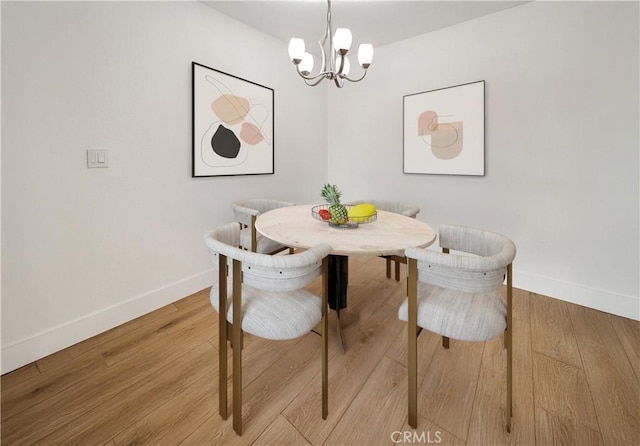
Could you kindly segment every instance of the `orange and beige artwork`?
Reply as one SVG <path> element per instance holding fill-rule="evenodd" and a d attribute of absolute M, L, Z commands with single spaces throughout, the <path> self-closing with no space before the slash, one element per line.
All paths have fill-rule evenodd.
<path fill-rule="evenodd" d="M 432 110 L 428 110 L 421 113 L 418 117 L 417 127 L 418 133 L 425 145 L 429 147 L 436 158 L 443 160 L 450 160 L 459 156 L 463 149 L 463 121 L 443 122 L 439 120 L 444 116 L 439 116 L 437 112 Z"/>

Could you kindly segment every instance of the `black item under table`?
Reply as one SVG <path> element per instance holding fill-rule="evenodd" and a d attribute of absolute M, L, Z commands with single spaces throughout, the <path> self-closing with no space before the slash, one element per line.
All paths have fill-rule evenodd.
<path fill-rule="evenodd" d="M 328 300 L 330 309 L 335 310 L 339 315 L 339 311 L 347 306 L 348 263 L 348 256 L 336 255 L 329 255 L 328 264 L 329 268 L 328 287 Z"/>

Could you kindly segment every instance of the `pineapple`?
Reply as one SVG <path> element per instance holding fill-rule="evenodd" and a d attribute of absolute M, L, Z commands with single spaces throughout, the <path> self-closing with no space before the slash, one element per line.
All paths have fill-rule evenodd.
<path fill-rule="evenodd" d="M 329 203 L 330 222 L 336 224 L 346 224 L 348 220 L 348 214 L 347 210 L 340 202 L 341 193 L 336 185 L 325 184 L 321 192 L 321 196 Z"/>

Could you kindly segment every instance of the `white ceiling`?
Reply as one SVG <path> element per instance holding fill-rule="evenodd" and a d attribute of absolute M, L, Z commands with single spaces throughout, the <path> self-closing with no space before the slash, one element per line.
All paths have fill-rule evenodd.
<path fill-rule="evenodd" d="M 360 43 L 372 43 L 376 48 L 385 45 L 526 3 L 528 1 L 482 1 L 478 0 L 466 1 L 389 1 L 333 0 L 332 4 L 332 25 L 334 30 L 338 27 L 348 27 L 353 33 L 353 48 Z M 326 28 L 327 2 L 323 0 L 253 1 L 236 0 L 228 1 L 202 1 L 205 5 L 267 34 L 286 42 L 292 37 L 304 38 L 308 48 L 322 37 Z"/>

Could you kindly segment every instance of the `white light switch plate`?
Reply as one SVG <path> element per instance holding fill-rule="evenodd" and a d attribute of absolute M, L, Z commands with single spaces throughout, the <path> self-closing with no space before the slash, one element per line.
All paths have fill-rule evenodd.
<path fill-rule="evenodd" d="M 96 168 L 109 167 L 109 149 L 87 149 L 87 168 Z"/>

